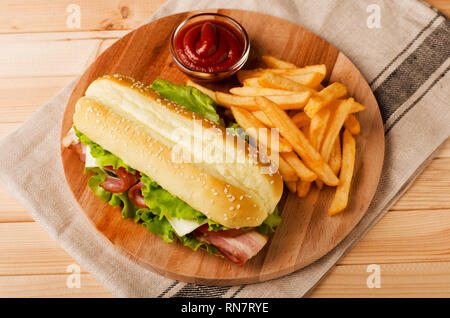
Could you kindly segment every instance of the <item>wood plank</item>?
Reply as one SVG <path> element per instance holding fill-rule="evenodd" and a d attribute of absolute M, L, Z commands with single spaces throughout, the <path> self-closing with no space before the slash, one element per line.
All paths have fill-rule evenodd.
<path fill-rule="evenodd" d="M 367 272 L 367 265 L 340 265 L 335 267 L 316 287 L 309 296 L 312 297 L 450 297 L 450 262 L 438 262 L 434 263 L 410 263 L 388 264 L 379 264 L 380 268 L 381 288 L 367 288 L 367 279 L 371 272 Z"/>
<path fill-rule="evenodd" d="M 0 77 L 5 77 L 9 78 L 14 77 L 51 76 L 73 76 L 78 74 L 96 58 L 102 39 L 89 39 L 62 41 L 41 40 L 38 36 L 34 37 L 32 35 L 30 41 L 8 39 L 4 40 L 0 38 L 0 47 L 3 47 L 0 51 Z"/>
<path fill-rule="evenodd" d="M 33 106 L 39 106 L 51 99 L 61 89 L 69 83 L 76 76 L 56 76 L 54 77 L 36 77 L 4 78 L 0 78 L 0 110 L 11 111 L 16 107 Z M 7 116 L 0 116 L 0 122 L 6 122 L 5 120 Z M 24 118 L 20 118 L 20 122 L 24 120 Z"/>
<path fill-rule="evenodd" d="M 367 288 L 367 277 L 372 273 L 367 273 L 367 265 L 337 265 L 313 290 L 309 296 L 313 298 L 320 297 L 450 297 L 450 262 L 439 262 L 435 263 L 416 263 L 380 264 L 381 288 Z M 69 289 L 66 284 L 69 274 L 56 275 L 6 276 L 0 277 L 0 297 L 112 297 L 111 293 L 98 283 L 94 277 L 89 274 L 80 274 L 81 288 L 75 288 Z"/>
<path fill-rule="evenodd" d="M 73 3 L 78 4 L 81 10 L 81 21 L 80 30 L 115 30 L 132 29 L 138 26 L 161 6 L 167 0 L 154 0 L 150 1 L 142 0 L 98 0 L 94 1 L 84 0 L 79 0 L 75 2 L 68 0 L 53 1 L 49 0 L 42 0 L 38 2 L 29 0 L 3 0 L 3 6 L 4 10 L 0 10 L 0 18 L 3 22 L 0 26 L 0 33 L 12 33 L 56 31 L 67 31 L 75 29 L 69 29 L 66 21 L 70 14 L 66 10 L 67 6 Z M 450 16 L 450 4 L 448 0 L 427 0 L 427 2 L 439 9 L 448 16 Z"/>
<path fill-rule="evenodd" d="M 418 211 L 389 211 L 367 234 L 338 264 L 360 264 L 383 263 L 426 262 L 432 262 L 443 261 L 450 262 L 450 214 L 450 210 L 422 210 Z"/>
<path fill-rule="evenodd" d="M 450 158 L 437 158 L 431 162 L 429 166 L 419 175 L 413 184 L 404 194 L 390 210 L 404 210 L 427 209 L 446 209 L 450 208 Z"/>
<path fill-rule="evenodd" d="M 430 211 L 404 211 L 390 212 L 343 258 L 339 264 L 346 265 L 381 263 L 429 262 L 450 262 L 450 216 L 450 210 Z M 53 241 L 40 225 L 34 222 L 26 223 L 18 223 L 0 223 L 0 272 L 0 276 L 11 275 L 52 274 L 65 274 L 67 266 L 77 262 Z"/>
<path fill-rule="evenodd" d="M 62 274 L 67 273 L 67 267 L 72 264 L 78 264 L 73 258 L 55 242 L 51 238 L 39 224 L 35 222 L 19 223 L 0 223 L 0 255 L 3 255 L 0 259 L 0 276 L 11 275 L 50 274 Z M 86 273 L 87 271 L 83 269 L 80 271 Z"/>
<path fill-rule="evenodd" d="M 154 0 L 150 1 L 142 0 L 98 0 L 94 1 L 84 0 L 78 0 L 75 2 L 71 0 L 64 0 L 56 1 L 46 0 L 37 2 L 30 0 L 4 0 L 2 7 L 6 9 L 0 10 L 0 20 L 3 21 L 0 27 L 0 33 L 34 32 L 53 31 L 88 30 L 113 30 L 132 29 L 138 26 L 161 6 L 167 0 Z M 71 4 L 76 4 L 81 8 L 80 23 L 80 29 L 69 29 L 66 22 L 70 14 L 66 9 Z"/>
<path fill-rule="evenodd" d="M 56 76 L 54 77 L 36 77 L 4 78 L 0 78 L 0 124 L 22 123 L 26 120 L 44 104 L 54 96 L 75 77 L 73 76 Z M 1 133 L 9 127 L 4 127 L 0 132 Z"/>
<path fill-rule="evenodd" d="M 113 295 L 107 290 L 90 274 L 80 274 L 80 288 L 71 288 L 67 287 L 67 280 L 70 279 L 69 274 L 64 274 L 62 275 L 37 275 L 15 276 L 6 276 L 0 277 L 0 297 L 84 297 L 113 297 Z"/>
<path fill-rule="evenodd" d="M 1 138 L 11 133 L 19 127 L 21 123 L 4 123 L 0 122 L 0 138 Z M 0 206 L 0 210 L 1 212 L 1 208 Z"/>
<path fill-rule="evenodd" d="M 0 185 L 0 202 L 2 202 L 0 209 L 0 222 L 30 222 L 34 221 L 27 211 L 2 187 Z"/>
<path fill-rule="evenodd" d="M 60 32 L 45 32 L 23 33 L 12 33 L 10 34 L 6 33 L 0 34 L 0 41 L 10 41 L 22 42 L 33 41 L 60 41 L 83 40 L 94 40 L 117 39 L 125 35 L 131 31 L 129 30 L 114 30 L 112 31 L 82 31 L 72 32 L 68 31 Z"/>

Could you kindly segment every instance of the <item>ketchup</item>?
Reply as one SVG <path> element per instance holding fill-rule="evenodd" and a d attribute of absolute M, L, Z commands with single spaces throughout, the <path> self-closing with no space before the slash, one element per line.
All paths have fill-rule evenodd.
<path fill-rule="evenodd" d="M 244 39 L 237 29 L 227 23 L 215 20 L 203 20 L 186 26 L 181 29 L 174 40 L 174 50 L 177 57 L 185 67 L 195 71 L 210 73 L 224 71 L 236 64 L 242 56 L 244 52 Z"/>

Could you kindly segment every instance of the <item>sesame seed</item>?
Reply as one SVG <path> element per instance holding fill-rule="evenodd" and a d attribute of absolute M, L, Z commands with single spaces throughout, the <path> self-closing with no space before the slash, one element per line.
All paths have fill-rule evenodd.
<path fill-rule="evenodd" d="M 232 205 L 229 209 L 230 211 L 234 210 L 234 207 Z"/>

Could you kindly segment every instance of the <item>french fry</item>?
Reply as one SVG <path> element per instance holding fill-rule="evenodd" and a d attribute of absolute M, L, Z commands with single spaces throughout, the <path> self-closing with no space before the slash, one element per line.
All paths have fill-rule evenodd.
<path fill-rule="evenodd" d="M 295 170 L 297 174 L 302 180 L 309 181 L 313 181 L 317 179 L 317 175 L 307 167 L 306 167 L 297 155 L 293 152 L 285 152 L 280 154 L 281 157 Z"/>
<path fill-rule="evenodd" d="M 281 69 L 298 68 L 297 67 L 295 64 L 279 59 L 275 57 L 266 55 L 267 56 L 262 56 L 262 58 L 263 62 L 270 68 Z"/>
<path fill-rule="evenodd" d="M 303 128 L 311 124 L 311 119 L 306 113 L 302 112 L 299 112 L 296 114 L 291 118 L 294 123 L 295 123 L 297 127 L 302 128 Z"/>
<path fill-rule="evenodd" d="M 196 83 L 188 79 L 186 82 L 186 86 L 191 86 L 196 88 L 202 92 L 207 95 L 217 103 L 217 101 L 215 95 L 215 91 L 211 90 Z"/>
<path fill-rule="evenodd" d="M 361 127 L 359 122 L 355 116 L 351 114 L 349 114 L 346 119 L 344 123 L 345 128 L 349 130 L 352 134 L 353 135 L 358 135 L 360 132 Z"/>
<path fill-rule="evenodd" d="M 258 111 L 254 111 L 252 112 L 253 116 L 254 116 L 265 125 L 268 127 L 272 128 L 276 128 L 275 127 L 268 117 L 265 114 L 265 113 L 259 110 Z"/>
<path fill-rule="evenodd" d="M 269 129 L 249 112 L 247 110 L 237 107 L 231 107 L 232 114 L 239 125 L 253 138 L 258 141 L 258 144 L 261 144 L 267 148 L 265 149 L 271 149 L 273 141 L 276 137 L 272 135 L 271 129 Z M 292 147 L 284 138 L 280 137 L 278 139 L 278 152 L 288 152 L 292 151 Z M 261 138 L 260 129 L 266 129 L 266 138 Z"/>
<path fill-rule="evenodd" d="M 311 97 L 306 106 L 304 111 L 312 118 L 320 109 L 326 106 L 332 102 L 332 101 L 345 96 L 347 94 L 347 90 L 345 86 L 340 83 L 336 82 L 321 90 L 318 94 Z"/>
<path fill-rule="evenodd" d="M 318 151 L 310 144 L 308 140 L 300 130 L 284 111 L 278 107 L 278 105 L 264 97 L 256 97 L 255 100 L 257 104 L 275 126 L 279 128 L 281 134 L 292 146 L 296 153 L 300 155 L 302 159 L 309 168 L 316 173 L 319 178 L 324 181 L 327 185 L 334 186 L 338 184 L 339 180 L 330 167 L 323 159 Z"/>
<path fill-rule="evenodd" d="M 283 179 L 283 181 L 288 182 L 296 182 L 299 178 L 295 170 L 277 153 L 273 155 L 278 155 L 278 164 L 279 164 L 278 168 L 281 175 Z"/>
<path fill-rule="evenodd" d="M 293 193 L 296 193 L 297 185 L 297 181 L 288 181 L 290 182 L 285 182 L 286 185 L 289 191 Z"/>
<path fill-rule="evenodd" d="M 255 101 L 253 97 L 243 96 L 238 96 L 224 93 L 220 92 L 215 92 L 217 103 L 226 107 L 237 106 L 252 111 L 256 111 L 260 110 Z M 300 93 L 296 93 L 291 95 L 271 96 L 266 97 L 279 105 L 279 107 L 285 110 L 292 109 L 302 109 L 306 104 L 311 96 L 311 92 L 304 92 Z"/>
<path fill-rule="evenodd" d="M 310 141 L 312 146 L 319 152 L 326 131 L 328 122 L 331 116 L 331 108 L 324 108 L 319 111 L 312 117 L 310 126 L 309 127 L 309 132 L 308 137 Z M 316 185 L 318 189 L 322 189 L 324 183 L 320 180 L 315 180 Z"/>
<path fill-rule="evenodd" d="M 315 73 L 310 73 L 298 75 L 283 75 L 283 77 L 290 79 L 303 85 L 316 90 L 320 90 L 324 88 L 321 84 L 325 77 L 325 74 L 314 72 Z"/>
<path fill-rule="evenodd" d="M 306 197 L 306 196 L 310 190 L 311 182 L 306 181 L 302 180 L 298 180 L 297 183 L 297 187 L 296 192 L 297 190 L 297 195 L 300 197 Z"/>
<path fill-rule="evenodd" d="M 316 113 L 311 119 L 309 129 L 309 139 L 313 147 L 318 151 L 320 151 L 321 145 L 326 132 L 328 122 L 331 116 L 331 108 L 325 108 Z"/>
<path fill-rule="evenodd" d="M 323 159 L 327 162 L 329 162 L 330 157 L 333 146 L 336 139 L 339 135 L 339 133 L 346 119 L 349 114 L 360 109 L 364 109 L 365 107 L 359 103 L 355 102 L 353 98 L 351 98 L 344 100 L 338 100 L 334 102 L 335 111 L 333 112 L 333 116 L 330 122 L 329 127 L 321 148 L 320 152 Z"/>
<path fill-rule="evenodd" d="M 296 93 L 297 92 L 280 89 L 267 88 L 257 87 L 243 86 L 245 87 L 236 87 L 229 89 L 230 93 L 241 96 L 264 96 L 285 95 L 291 95 Z"/>
<path fill-rule="evenodd" d="M 258 78 L 258 82 L 261 86 L 275 89 L 279 89 L 291 91 L 296 92 L 301 92 L 308 91 L 316 95 L 317 91 L 290 79 L 277 74 L 270 73 L 268 72 Z"/>
<path fill-rule="evenodd" d="M 326 66 L 323 64 L 319 65 L 312 65 L 301 68 L 281 69 L 269 68 L 265 69 L 261 68 L 252 70 L 240 70 L 237 74 L 238 79 L 241 83 L 247 78 L 254 77 L 258 77 L 268 72 L 284 76 L 298 76 L 313 73 L 318 73 L 324 76 L 326 75 Z"/>
<path fill-rule="evenodd" d="M 321 87 L 320 84 L 324 77 L 321 73 L 306 73 L 308 74 L 296 75 L 287 75 L 283 76 L 276 74 L 273 75 L 280 76 L 294 82 L 293 86 L 296 83 L 302 85 L 315 93 L 318 91 L 316 89 Z M 267 72 L 258 77 L 250 77 L 243 80 L 242 83 L 244 86 L 259 87 L 276 88 L 280 88 L 273 83 L 269 81 L 264 81 L 263 79 L 266 74 L 273 74 L 269 72 Z M 304 89 L 302 90 L 296 90 L 299 91 L 308 90 Z"/>
<path fill-rule="evenodd" d="M 330 166 L 335 174 L 338 175 L 341 167 L 342 156 L 341 149 L 341 145 L 340 138 L 338 137 L 335 142 L 332 150 L 329 162 Z"/>
<path fill-rule="evenodd" d="M 265 88 L 263 87 L 270 88 L 259 83 L 259 78 L 261 77 L 251 77 L 253 78 L 248 78 L 243 81 L 242 84 L 245 86 L 256 87 Z"/>
<path fill-rule="evenodd" d="M 328 210 L 328 215 L 334 215 L 342 211 L 347 207 L 348 203 L 349 194 L 351 183 L 353 177 L 355 160 L 356 152 L 356 143 L 355 139 L 352 135 L 348 129 L 345 129 L 343 137 L 343 143 L 342 164 L 340 176 L 340 182 L 338 186 L 333 200 Z"/>

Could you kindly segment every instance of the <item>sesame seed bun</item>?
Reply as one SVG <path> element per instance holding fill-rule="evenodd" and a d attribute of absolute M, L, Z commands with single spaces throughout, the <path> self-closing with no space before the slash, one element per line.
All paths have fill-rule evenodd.
<path fill-rule="evenodd" d="M 215 222 L 231 228 L 252 227 L 260 225 L 268 215 L 272 213 L 282 195 L 283 185 L 281 177 L 278 173 L 268 174 L 263 172 L 264 166 L 254 161 L 249 150 L 249 145 L 234 138 L 228 138 L 224 129 L 213 122 L 165 99 L 141 83 L 121 76 L 105 76 L 94 81 L 88 88 L 84 97 L 77 102 L 73 119 L 75 127 L 92 140 L 121 159 L 129 166 L 147 175 L 172 194 L 180 198 Z M 203 137 L 196 141 L 194 131 L 198 132 L 199 128 Z M 231 161 L 226 155 L 234 151 L 237 155 Z M 209 161 L 200 156 L 203 150 L 208 155 Z M 192 137 L 194 141 L 192 146 L 191 139 L 180 140 L 180 131 L 183 138 Z"/>

